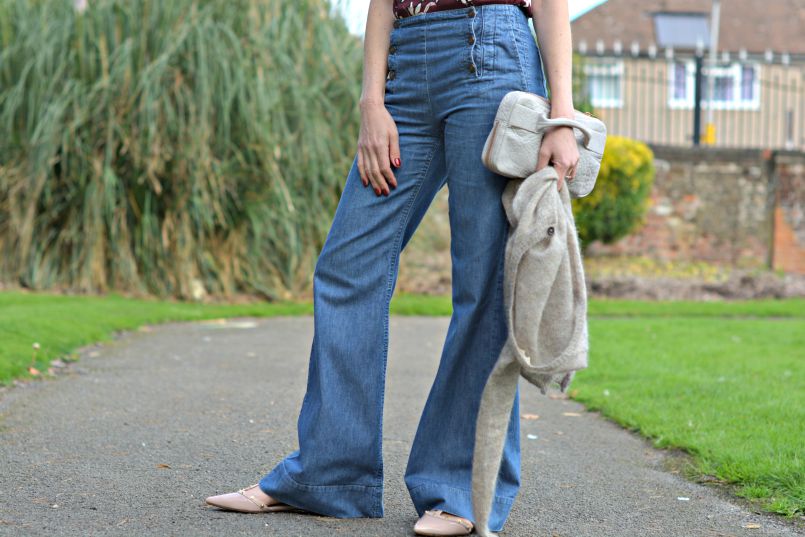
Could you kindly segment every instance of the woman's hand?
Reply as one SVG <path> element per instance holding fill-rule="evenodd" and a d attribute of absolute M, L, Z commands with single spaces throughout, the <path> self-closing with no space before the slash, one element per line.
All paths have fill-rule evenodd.
<path fill-rule="evenodd" d="M 391 168 L 392 163 L 395 167 L 401 167 L 398 133 L 395 122 L 383 103 L 378 101 L 361 101 L 361 123 L 358 144 L 358 167 L 362 183 L 366 187 L 371 183 L 377 195 L 389 195 L 389 184 L 393 188 L 397 187 L 396 178 Z"/>
<path fill-rule="evenodd" d="M 546 131 L 541 141 L 538 156 L 537 171 L 548 165 L 553 165 L 559 177 L 558 182 L 558 190 L 561 190 L 566 176 L 572 178 L 575 174 L 575 167 L 579 159 L 578 144 L 571 126 L 562 125 L 553 127 Z"/>

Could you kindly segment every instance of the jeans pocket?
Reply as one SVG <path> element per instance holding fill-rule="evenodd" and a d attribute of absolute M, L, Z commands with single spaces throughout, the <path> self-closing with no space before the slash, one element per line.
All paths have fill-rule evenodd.
<path fill-rule="evenodd" d="M 518 6 L 510 4 L 490 4 L 481 10 L 475 30 L 477 37 L 477 50 L 475 58 L 479 65 L 480 78 L 487 80 L 516 77 L 525 85 L 526 72 L 535 65 L 531 53 L 536 47 L 536 41 L 530 29 L 529 20 Z"/>
<path fill-rule="evenodd" d="M 496 11 L 495 21 L 487 20 L 485 24 L 494 28 L 494 32 L 488 32 L 487 41 L 489 45 L 484 44 L 485 51 L 486 79 L 496 87 L 511 86 L 524 91 L 543 93 L 540 86 L 542 78 L 541 65 L 536 39 L 531 31 L 528 19 L 516 5 L 499 5 L 510 9 Z"/>

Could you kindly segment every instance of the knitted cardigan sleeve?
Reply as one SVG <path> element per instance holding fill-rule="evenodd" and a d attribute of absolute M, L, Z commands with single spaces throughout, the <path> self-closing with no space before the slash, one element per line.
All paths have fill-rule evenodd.
<path fill-rule="evenodd" d="M 494 537 L 487 527 L 512 407 L 519 377 L 523 376 L 545 394 L 549 385 L 556 380 L 564 392 L 576 371 L 587 367 L 588 337 L 586 317 L 587 309 L 586 286 L 577 235 L 567 187 L 557 191 L 558 176 L 553 166 L 547 166 L 524 179 L 510 179 L 501 198 L 511 227 L 505 250 L 504 303 L 507 316 L 508 336 L 483 391 L 477 420 L 472 473 L 472 499 L 476 530 L 481 537 Z"/>

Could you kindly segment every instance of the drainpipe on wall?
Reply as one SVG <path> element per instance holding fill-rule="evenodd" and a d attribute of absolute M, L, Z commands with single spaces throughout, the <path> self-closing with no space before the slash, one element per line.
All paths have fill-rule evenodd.
<path fill-rule="evenodd" d="M 766 211 L 768 226 L 768 246 L 766 264 L 769 269 L 773 270 L 775 267 L 776 210 L 779 203 L 778 182 L 776 159 L 776 152 L 768 148 L 761 151 L 761 155 L 763 167 L 763 172 L 766 178 L 767 187 Z"/>

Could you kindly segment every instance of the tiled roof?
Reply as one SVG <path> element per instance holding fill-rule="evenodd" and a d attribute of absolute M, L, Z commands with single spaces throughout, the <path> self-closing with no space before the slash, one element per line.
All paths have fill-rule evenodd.
<path fill-rule="evenodd" d="M 805 54 L 805 0 L 721 0 L 721 17 L 718 51 L 738 52 L 742 47 L 750 53 L 762 53 L 770 48 L 774 53 Z M 578 50 L 580 41 L 586 41 L 588 51 L 595 51 L 597 39 L 603 40 L 605 50 L 612 50 L 614 41 L 620 40 L 624 51 L 628 51 L 633 41 L 637 41 L 643 52 L 652 43 L 657 44 L 652 12 L 665 12 L 705 13 L 709 16 L 712 0 L 609 0 L 575 19 L 571 24 L 574 50 Z"/>

